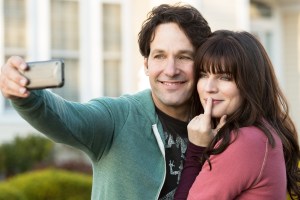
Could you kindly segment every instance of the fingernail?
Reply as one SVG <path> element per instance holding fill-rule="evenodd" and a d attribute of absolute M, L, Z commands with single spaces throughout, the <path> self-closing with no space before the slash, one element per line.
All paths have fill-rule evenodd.
<path fill-rule="evenodd" d="M 24 94 L 26 92 L 26 88 L 20 88 L 19 90 L 20 94 Z"/>
<path fill-rule="evenodd" d="M 21 69 L 24 70 L 28 67 L 27 66 L 25 63 L 22 63 L 20 66 Z"/>
<path fill-rule="evenodd" d="M 27 84 L 27 80 L 25 79 L 21 79 L 20 82 L 21 85 L 24 86 Z"/>

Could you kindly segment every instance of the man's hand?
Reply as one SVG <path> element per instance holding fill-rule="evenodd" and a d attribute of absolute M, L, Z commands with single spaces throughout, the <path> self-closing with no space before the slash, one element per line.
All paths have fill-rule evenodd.
<path fill-rule="evenodd" d="M 206 105 L 204 109 L 204 113 L 197 116 L 192 119 L 188 125 L 188 137 L 190 142 L 198 146 L 207 147 L 210 143 L 211 141 L 217 133 L 220 128 L 226 123 L 226 115 L 222 116 L 219 123 L 215 129 L 212 129 L 211 117 L 212 109 L 212 99 L 208 97 Z"/>
<path fill-rule="evenodd" d="M 2 67 L 0 71 L 0 89 L 4 97 L 12 99 L 15 98 L 25 98 L 29 96 L 29 92 L 26 88 L 28 81 L 25 77 L 21 75 L 20 71 L 25 70 L 27 67 L 26 63 L 21 57 L 15 56 L 11 56 L 7 61 Z"/>

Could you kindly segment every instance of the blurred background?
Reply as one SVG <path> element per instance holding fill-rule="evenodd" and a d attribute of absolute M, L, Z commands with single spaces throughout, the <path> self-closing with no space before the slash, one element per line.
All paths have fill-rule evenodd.
<path fill-rule="evenodd" d="M 139 52 L 137 40 L 142 23 L 146 18 L 147 14 L 153 7 L 163 3 L 168 3 L 172 4 L 178 2 L 171 0 L 6 0 L 0 0 L 0 62 L 1 66 L 12 55 L 22 56 L 27 61 L 35 61 L 62 58 L 65 62 L 65 87 L 51 90 L 69 100 L 84 102 L 100 96 L 117 96 L 127 93 L 133 93 L 148 87 L 148 79 L 143 72 L 143 58 Z M 296 125 L 297 130 L 300 131 L 300 109 L 298 105 L 300 101 L 300 0 L 187 0 L 181 2 L 190 4 L 197 8 L 207 20 L 213 31 L 219 29 L 246 30 L 256 35 L 265 47 L 272 61 L 282 89 L 288 100 L 290 108 L 290 113 Z M 91 176 L 91 170 L 89 161 L 82 153 L 64 145 L 54 144 L 45 138 L 18 116 L 7 101 L 0 94 L 0 180 L 4 180 L 22 172 L 54 166 L 58 168 L 82 172 L 89 177 L 69 179 L 69 183 L 62 186 L 66 190 L 61 193 L 57 193 L 60 198 L 65 194 L 68 186 L 72 192 L 74 187 L 85 188 L 86 195 L 90 196 Z M 20 181 L 12 181 L 13 185 L 0 188 L 2 195 L 5 190 L 10 197 L 5 199 L 12 199 L 13 194 L 23 195 L 33 183 L 38 184 L 41 193 L 54 194 L 55 192 L 43 192 L 42 183 L 32 178 L 37 176 L 47 180 L 47 184 L 58 185 L 59 176 L 74 178 L 74 174 L 63 175 L 50 171 L 43 175 L 39 174 L 35 175 L 31 174 Z M 40 194 L 33 184 L 34 195 Z M 59 199 L 75 198 L 67 192 L 67 197 Z M 45 184 L 45 190 L 54 189 Z M 12 188 L 18 188 L 24 192 L 18 191 L 12 191 Z M 46 199 L 32 196 L 28 199 Z M 78 190 L 76 195 L 85 193 Z M 54 176 L 56 182 L 50 182 Z M 72 186 L 75 181 L 78 186 Z M 56 199 L 53 197 L 47 197 L 47 199 Z M 85 195 L 82 199 L 88 199 Z"/>
<path fill-rule="evenodd" d="M 139 52 L 137 42 L 137 36 L 143 21 L 152 7 L 164 3 L 174 3 L 178 1 L 167 0 L 35 0 L 0 0 L 0 63 L 4 63 L 9 56 L 20 55 L 28 61 L 46 60 L 53 58 L 61 58 L 65 59 L 66 79 L 64 88 L 52 90 L 69 100 L 85 102 L 92 98 L 102 96 L 118 96 L 125 93 L 133 93 L 144 88 L 148 87 L 148 80 L 142 71 L 143 59 Z M 187 0 L 181 2 L 191 4 L 200 10 L 211 26 L 212 30 L 222 29 L 247 30 L 258 36 L 270 55 L 282 88 L 289 102 L 291 115 L 300 131 L 300 109 L 298 105 L 300 98 L 300 0 Z M 0 143 L 11 139 L 18 135 L 24 135 L 35 131 L 15 113 L 7 100 L 0 96 Z"/>

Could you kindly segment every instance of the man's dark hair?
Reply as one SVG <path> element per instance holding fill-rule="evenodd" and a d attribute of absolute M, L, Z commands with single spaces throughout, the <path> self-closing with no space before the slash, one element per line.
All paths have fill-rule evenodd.
<path fill-rule="evenodd" d="M 200 13 L 197 9 L 189 5 L 183 5 L 177 4 L 173 5 L 163 4 L 154 8 L 148 13 L 147 18 L 144 22 L 141 29 L 139 33 L 139 38 L 138 40 L 140 52 L 144 57 L 148 57 L 150 53 L 150 44 L 152 40 L 153 42 L 155 30 L 158 25 L 166 23 L 176 23 L 183 31 L 189 39 L 196 50 L 211 33 L 211 30 L 207 22 Z"/>

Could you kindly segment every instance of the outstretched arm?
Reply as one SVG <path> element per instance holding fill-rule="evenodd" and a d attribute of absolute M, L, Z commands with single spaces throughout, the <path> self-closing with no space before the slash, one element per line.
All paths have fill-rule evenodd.
<path fill-rule="evenodd" d="M 22 117 L 32 126 L 39 131 L 55 141 L 73 146 L 87 152 L 92 158 L 99 157 L 112 139 L 114 127 L 114 116 L 108 104 L 103 101 L 93 101 L 84 104 L 67 101 L 51 92 L 46 90 L 42 90 L 28 91 L 26 87 L 29 81 L 22 75 L 21 71 L 26 70 L 27 66 L 26 62 L 20 57 L 14 56 L 9 58 L 5 64 L 1 67 L 0 74 L 0 89 L 4 97 L 11 100 L 13 106 L 20 115 Z"/>

